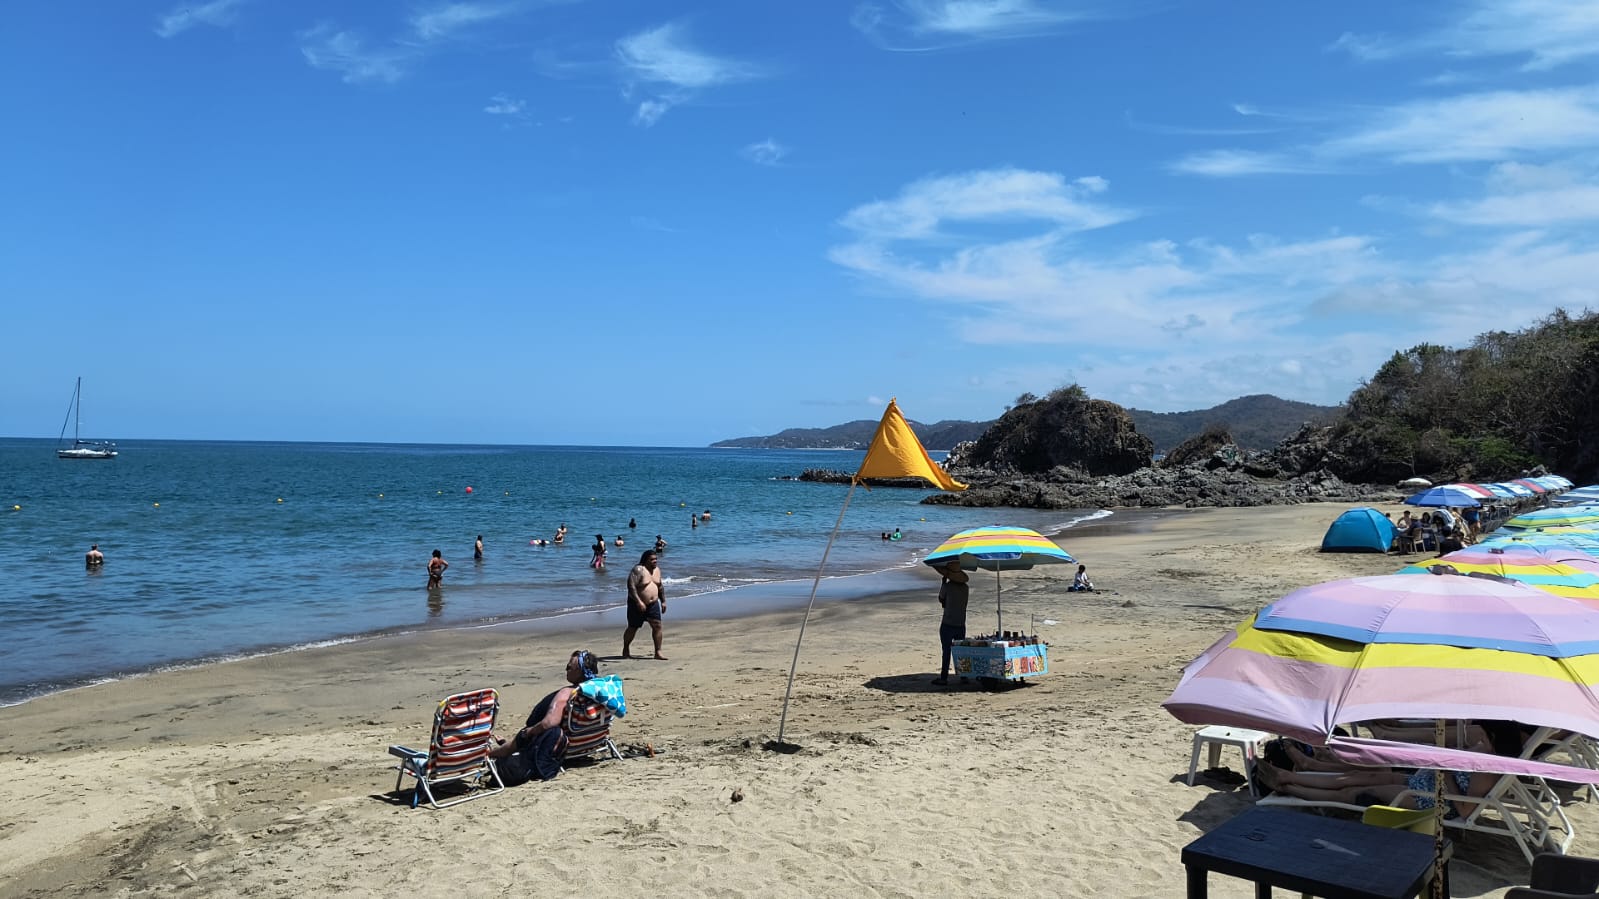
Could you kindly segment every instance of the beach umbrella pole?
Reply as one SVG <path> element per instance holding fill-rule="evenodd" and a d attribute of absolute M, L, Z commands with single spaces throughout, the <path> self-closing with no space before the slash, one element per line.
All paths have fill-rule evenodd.
<path fill-rule="evenodd" d="M 1001 587 L 1000 581 L 1001 575 L 1001 569 L 997 566 L 995 570 L 996 576 L 996 635 L 1003 632 L 1002 628 Z"/>
<path fill-rule="evenodd" d="M 813 608 L 820 581 L 831 547 L 835 541 L 856 486 L 853 479 L 836 523 L 827 543 L 814 579 L 809 599 L 802 621 L 787 682 L 776 743 L 780 746 L 784 743 L 784 736 L 786 721 L 798 659 L 809 614 Z"/>

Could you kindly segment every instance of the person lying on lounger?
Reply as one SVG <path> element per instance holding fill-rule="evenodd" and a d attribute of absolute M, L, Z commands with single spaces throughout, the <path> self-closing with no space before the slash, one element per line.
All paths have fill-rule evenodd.
<path fill-rule="evenodd" d="M 496 762 L 502 781 L 508 786 L 518 785 L 532 779 L 551 780 L 560 773 L 566 750 L 566 735 L 562 728 L 567 705 L 575 692 L 576 685 L 598 676 L 598 659 L 591 651 L 579 650 L 572 653 L 567 663 L 565 675 L 569 684 L 547 695 L 536 704 L 523 727 L 511 739 L 495 738 L 498 744 L 489 754 Z"/>
<path fill-rule="evenodd" d="M 1286 747 L 1298 770 L 1282 769 L 1262 759 L 1256 769 L 1261 781 L 1274 791 L 1284 795 L 1318 802 L 1336 802 L 1366 806 L 1378 804 L 1417 809 L 1428 809 L 1434 806 L 1435 781 L 1433 769 L 1421 769 L 1411 774 L 1389 769 L 1350 766 L 1332 759 L 1307 755 L 1291 742 Z M 1485 722 L 1468 727 L 1467 733 L 1479 739 L 1462 747 L 1468 751 L 1514 756 L 1520 754 L 1522 747 L 1522 731 L 1514 722 Z M 1461 795 L 1480 797 L 1487 794 L 1502 776 L 1496 773 L 1451 771 L 1444 791 Z M 1445 817 L 1469 816 L 1477 804 L 1452 801 Z"/>

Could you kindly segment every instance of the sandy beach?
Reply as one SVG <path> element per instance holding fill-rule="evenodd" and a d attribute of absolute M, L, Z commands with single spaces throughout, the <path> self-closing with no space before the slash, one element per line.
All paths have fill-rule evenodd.
<path fill-rule="evenodd" d="M 1068 566 L 1004 574 L 1006 628 L 1034 621 L 1051 647 L 1051 673 L 1024 687 L 997 692 L 929 684 L 938 666 L 936 576 L 923 591 L 818 606 L 807 631 L 785 736 L 803 748 L 791 756 L 761 750 L 775 734 L 800 614 L 667 622 L 667 661 L 619 660 L 621 618 L 612 612 L 563 623 L 564 630 L 500 627 L 387 638 L 146 676 L 50 696 L 0 711 L 0 772 L 10 791 L 0 810 L 0 896 L 131 896 L 148 894 L 363 897 L 564 893 L 799 896 L 838 894 L 901 896 L 1026 894 L 1123 897 L 1184 895 L 1180 847 L 1250 805 L 1237 776 L 1184 784 L 1192 731 L 1159 708 L 1185 662 L 1262 604 L 1297 587 L 1340 577 L 1394 572 L 1401 557 L 1316 552 L 1324 529 L 1346 507 L 1330 505 L 1167 511 L 1132 526 L 1111 522 L 1068 532 L 1059 542 L 1088 565 L 1100 593 L 1067 594 Z M 499 732 L 515 730 L 537 699 L 557 686 L 571 649 L 592 648 L 626 681 L 630 712 L 613 730 L 619 744 L 653 744 L 657 756 L 575 766 L 550 783 L 533 783 L 443 811 L 409 808 L 409 790 L 395 795 L 388 744 L 426 745 L 433 704 L 450 692 L 494 686 L 504 702 Z M 1497 896 L 1527 878 L 1526 864 L 1510 840 L 1474 833 L 1461 840 L 1453 870 L 1455 896 Z M 1578 854 L 1599 855 L 1599 814 L 1585 802 L 1571 808 Z M 993 574 L 974 574 L 969 630 L 993 627 Z M 1212 876 L 1214 896 L 1253 895 L 1246 882 Z"/>

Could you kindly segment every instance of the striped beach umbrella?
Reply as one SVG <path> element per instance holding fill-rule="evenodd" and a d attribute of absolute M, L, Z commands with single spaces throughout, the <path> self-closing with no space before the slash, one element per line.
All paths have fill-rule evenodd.
<path fill-rule="evenodd" d="M 1518 564 L 1512 556 L 1511 561 L 1495 560 L 1476 561 L 1481 557 L 1468 556 L 1464 553 L 1451 553 L 1442 557 L 1402 568 L 1397 574 L 1406 575 L 1442 572 L 1465 575 L 1478 574 L 1492 576 L 1526 584 L 1553 594 L 1585 602 L 1599 610 L 1599 576 L 1594 569 L 1599 567 L 1599 562 L 1591 563 L 1588 569 L 1571 563 L 1527 561 Z"/>
<path fill-rule="evenodd" d="M 1535 496 L 1536 492 L 1528 487 L 1520 483 L 1511 481 L 1513 482 L 1498 482 L 1491 486 L 1495 486 L 1509 491 L 1515 498 L 1525 498 Z"/>
<path fill-rule="evenodd" d="M 1519 484 L 1527 488 L 1537 494 L 1541 494 L 1549 492 L 1548 488 L 1534 480 L 1529 478 L 1514 479 L 1511 483 Z"/>
<path fill-rule="evenodd" d="M 1443 486 L 1457 488 L 1465 491 L 1480 499 L 1494 499 L 1498 498 L 1496 494 L 1485 486 L 1473 483 L 1458 482 L 1449 484 Z"/>
<path fill-rule="evenodd" d="M 1599 771 L 1456 749 L 1334 734 L 1334 727 L 1385 718 L 1496 719 L 1599 736 L 1599 614 L 1585 605 L 1520 584 L 1472 577 L 1387 575 L 1333 581 L 1298 590 L 1276 601 L 1226 635 L 1185 668 L 1181 681 L 1162 706 L 1185 724 L 1246 727 L 1281 734 L 1328 747 L 1336 758 L 1355 765 L 1420 767 L 1557 777 L 1583 783 L 1599 783 Z"/>
<path fill-rule="evenodd" d="M 952 560 L 958 560 L 963 570 L 985 569 L 996 572 L 996 610 L 998 630 L 1003 630 L 999 598 L 1000 584 L 998 573 L 1003 570 L 1023 570 L 1042 564 L 1072 564 L 1077 560 L 1048 538 L 1030 529 L 1016 527 L 990 526 L 962 531 L 945 540 L 924 559 L 924 563 L 935 568 L 942 567 Z"/>
<path fill-rule="evenodd" d="M 1520 529 L 1566 527 L 1579 527 L 1599 523 L 1599 503 L 1551 508 L 1538 509 L 1520 514 L 1504 522 L 1502 527 L 1510 529 Z"/>
<path fill-rule="evenodd" d="M 1565 544 L 1535 544 L 1513 541 L 1502 541 L 1493 543 L 1479 543 L 1439 558 L 1445 562 L 1461 561 L 1480 564 L 1495 563 L 1514 565 L 1543 564 L 1570 564 L 1582 570 L 1599 574 L 1599 551 L 1586 550 Z"/>
<path fill-rule="evenodd" d="M 1403 502 L 1410 505 L 1434 507 L 1476 507 L 1480 505 L 1479 496 L 1457 485 L 1446 485 L 1428 489 L 1405 498 Z"/>

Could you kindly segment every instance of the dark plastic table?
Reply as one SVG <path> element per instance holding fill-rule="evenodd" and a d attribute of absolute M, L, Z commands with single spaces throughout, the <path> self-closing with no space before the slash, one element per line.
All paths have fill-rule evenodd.
<path fill-rule="evenodd" d="M 1418 895 L 1431 879 L 1435 840 L 1432 836 L 1289 810 L 1255 807 L 1186 845 L 1180 857 L 1187 870 L 1187 896 L 1191 899 L 1205 899 L 1208 891 L 1207 877 L 1211 871 L 1255 882 L 1257 899 L 1270 897 L 1275 886 L 1326 899 L 1409 899 Z M 1453 848 L 1446 840 L 1444 880 L 1447 895 L 1449 859 Z"/>

